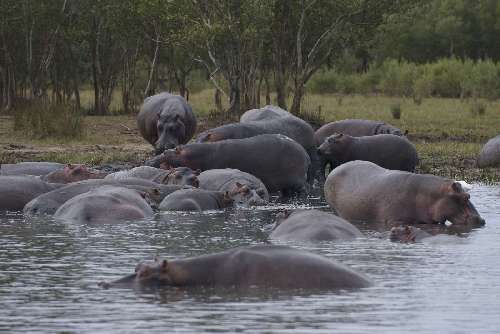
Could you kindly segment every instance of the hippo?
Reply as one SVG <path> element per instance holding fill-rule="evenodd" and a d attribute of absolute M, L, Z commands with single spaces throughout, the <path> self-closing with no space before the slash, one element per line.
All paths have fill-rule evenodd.
<path fill-rule="evenodd" d="M 236 204 L 243 205 L 265 205 L 269 200 L 269 194 L 264 184 L 256 177 L 248 173 L 235 169 L 225 168 L 227 169 L 213 169 L 202 172 L 198 177 L 200 184 L 200 188 L 208 190 L 225 192 L 226 191 L 233 193 L 233 198 Z"/>
<path fill-rule="evenodd" d="M 159 209 L 163 211 L 195 211 L 216 210 L 233 206 L 233 200 L 229 192 L 212 191 L 194 188 L 195 189 L 184 189 L 176 191 L 165 197 L 159 206 Z"/>
<path fill-rule="evenodd" d="M 253 109 L 249 110 L 242 114 L 240 118 L 240 122 L 244 123 L 256 121 L 260 121 L 278 118 L 291 115 L 289 112 L 277 106 L 267 105 L 263 107 L 258 109 Z"/>
<path fill-rule="evenodd" d="M 109 174 L 104 178 L 107 180 L 119 180 L 126 179 L 131 177 L 136 178 L 141 178 L 162 184 L 187 185 L 197 187 L 199 186 L 198 176 L 201 171 L 194 171 L 186 167 L 182 167 L 172 168 L 168 170 L 147 166 L 140 166 L 134 168 Z"/>
<path fill-rule="evenodd" d="M 234 168 L 251 174 L 260 179 L 270 192 L 281 191 L 286 196 L 292 193 L 304 191 L 306 184 L 307 174 L 310 164 L 310 159 L 303 147 L 293 140 L 283 135 L 275 134 L 265 134 L 249 138 L 241 139 L 231 139 L 210 143 L 196 143 L 180 146 L 172 150 L 168 150 L 145 163 L 150 166 L 167 168 L 183 166 L 204 171 L 211 169 Z"/>
<path fill-rule="evenodd" d="M 324 142 L 326 138 L 334 134 L 343 133 L 355 137 L 376 135 L 379 134 L 391 134 L 399 136 L 403 135 L 400 129 L 381 121 L 377 121 L 357 119 L 348 119 L 334 122 L 328 123 L 319 128 L 315 133 L 314 138 L 316 146 L 320 146 Z"/>
<path fill-rule="evenodd" d="M 500 135 L 490 139 L 483 147 L 477 159 L 477 164 L 479 168 L 496 167 L 500 167 Z"/>
<path fill-rule="evenodd" d="M 147 200 L 148 198 L 146 194 L 135 190 L 122 187 L 108 186 L 102 186 L 76 196 L 67 201 L 57 209 L 54 215 L 54 219 L 84 223 L 98 223 L 117 222 L 127 220 L 135 220 L 148 218 L 153 216 L 153 211 Z"/>
<path fill-rule="evenodd" d="M 280 245 L 254 245 L 226 250 L 221 252 L 181 259 L 167 260 L 157 259 L 153 262 L 140 263 L 136 268 L 135 272 L 111 283 L 99 283 L 103 288 L 118 287 L 126 287 L 133 288 L 170 286 L 183 287 L 233 288 L 244 290 L 255 287 L 262 288 L 301 289 L 356 289 L 370 286 L 371 282 L 364 275 L 323 256 L 302 250 Z"/>
<path fill-rule="evenodd" d="M 42 176 L 50 173 L 64 168 L 65 164 L 58 163 L 52 162 L 22 162 L 14 164 L 0 164 L 0 175 L 25 175 Z"/>
<path fill-rule="evenodd" d="M 26 204 L 23 209 L 24 215 L 28 217 L 43 215 L 51 215 L 55 213 L 59 207 L 72 198 L 76 196 L 97 188 L 108 185 L 133 189 L 147 193 L 156 206 L 169 194 L 175 191 L 185 188 L 187 186 L 173 185 L 165 185 L 157 184 L 146 180 L 133 178 L 129 178 L 124 180 L 107 180 L 93 179 L 76 182 L 65 185 L 62 187 L 43 194 L 35 198 Z"/>
<path fill-rule="evenodd" d="M 459 182 L 428 174 L 416 174 L 403 171 L 389 170 L 381 167 L 371 162 L 356 160 L 344 164 L 336 168 L 328 175 L 324 188 L 326 200 L 338 215 L 352 222 L 360 221 L 367 222 L 373 222 L 393 225 L 423 223 L 443 223 L 447 220 L 457 225 L 480 226 L 486 224 L 470 201 L 470 195 L 463 190 Z"/>
<path fill-rule="evenodd" d="M 413 172 L 419 160 L 417 152 L 414 145 L 404 137 L 388 134 L 382 134 L 370 136 L 353 137 L 346 134 L 335 134 L 326 138 L 324 142 L 319 146 L 318 150 L 319 156 L 323 159 L 322 170 L 324 176 L 324 169 L 326 164 L 330 163 L 332 169 L 346 162 L 356 160 L 363 160 L 372 162 L 384 168 L 398 170 Z"/>
<path fill-rule="evenodd" d="M 188 142 L 194 135 L 197 126 L 196 119 L 191 107 L 183 97 L 165 92 L 146 98 L 137 117 L 138 127 L 142 137 L 155 147 L 155 153 L 159 154 L 166 150 Z"/>
<path fill-rule="evenodd" d="M 407 226 L 395 226 L 391 228 L 390 233 L 390 240 L 394 242 L 407 243 L 423 242 L 427 243 L 438 244 L 455 244 L 464 243 L 464 239 L 454 235 L 450 235 L 444 234 L 433 235 L 423 230 L 413 226 L 405 225 Z"/>
<path fill-rule="evenodd" d="M 4 210 L 15 211 L 22 210 L 25 205 L 34 198 L 42 194 L 53 190 L 62 186 L 61 184 L 54 184 L 48 183 L 33 176 L 23 176 L 0 176 L 0 210 Z"/>
<path fill-rule="evenodd" d="M 269 239 L 284 241 L 315 242 L 324 241 L 352 240 L 363 235 L 356 227 L 347 221 L 333 214 L 318 210 L 296 210 L 292 212 L 286 212 L 279 217 L 271 234 Z"/>
<path fill-rule="evenodd" d="M 40 177 L 41 179 L 47 182 L 56 183 L 70 183 L 90 179 L 102 179 L 106 177 L 108 173 L 96 169 L 88 168 L 84 165 L 77 165 L 67 164 L 63 169 L 54 171 L 48 174 Z"/>

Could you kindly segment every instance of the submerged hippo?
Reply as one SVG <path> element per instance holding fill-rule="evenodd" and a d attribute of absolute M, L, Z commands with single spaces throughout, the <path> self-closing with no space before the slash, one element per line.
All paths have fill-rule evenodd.
<path fill-rule="evenodd" d="M 443 223 L 447 220 L 455 224 L 462 225 L 481 226 L 485 223 L 469 199 L 470 195 L 463 190 L 459 182 L 428 174 L 415 174 L 402 171 L 388 170 L 370 162 L 358 160 L 346 163 L 336 168 L 329 174 L 324 187 L 325 195 L 328 204 L 336 211 L 338 215 L 352 222 L 359 221 L 386 223 L 392 225 L 422 223 Z"/>
<path fill-rule="evenodd" d="M 479 168 L 494 167 L 500 167 L 500 135 L 499 135 L 487 141 L 483 147 L 479 155 L 477 160 L 477 164 Z"/>
<path fill-rule="evenodd" d="M 314 137 L 316 146 L 319 146 L 324 142 L 326 138 L 334 134 L 343 133 L 354 137 L 369 136 L 380 134 L 391 134 L 401 136 L 402 134 L 401 130 L 391 125 L 381 121 L 377 121 L 358 119 L 349 119 L 345 120 L 342 120 L 325 124 L 316 131 Z"/>
<path fill-rule="evenodd" d="M 150 205 L 147 201 L 147 197 L 145 193 L 123 187 L 107 186 L 102 186 L 76 196 L 65 202 L 54 214 L 54 218 L 60 220 L 66 220 L 84 223 L 97 223 L 118 222 L 124 220 L 144 219 L 153 216 L 153 211 Z"/>
<path fill-rule="evenodd" d="M 41 179 L 47 182 L 56 183 L 69 183 L 76 182 L 89 179 L 102 179 L 106 177 L 109 173 L 95 169 L 89 168 L 84 165 L 77 165 L 67 164 L 63 169 L 55 171 L 41 177 Z"/>
<path fill-rule="evenodd" d="M 137 287 L 146 286 L 153 287 L 166 286 L 189 287 L 195 286 L 236 288 L 245 289 L 256 287 L 267 287 L 287 289 L 348 289 L 368 287 L 372 284 L 365 276 L 325 257 L 313 253 L 284 246 L 268 245 L 257 245 L 230 249 L 222 252 L 183 259 L 169 260 L 156 259 L 153 263 L 139 263 L 134 273 L 111 283 L 100 283 L 104 288 L 115 287 Z"/>
<path fill-rule="evenodd" d="M 50 173 L 64 168 L 65 164 L 58 163 L 52 162 L 22 162 L 14 164 L 0 164 L 0 175 L 25 175 L 42 176 Z"/>
<path fill-rule="evenodd" d="M 279 218 L 274 229 L 270 235 L 270 239 L 285 241 L 316 242 L 323 241 L 351 240 L 358 237 L 364 236 L 356 227 L 344 219 L 329 213 L 313 209 L 314 210 L 299 210 L 285 213 L 284 216 Z"/>
<path fill-rule="evenodd" d="M 124 180 L 86 180 L 72 183 L 43 194 L 33 199 L 24 206 L 23 210 L 24 216 L 50 215 L 55 213 L 59 207 L 72 198 L 76 196 L 106 185 L 115 186 L 133 189 L 147 193 L 156 206 L 169 194 L 173 192 L 184 188 L 186 186 L 174 185 L 165 185 L 157 184 L 146 180 L 133 178 L 129 178 Z"/>
<path fill-rule="evenodd" d="M 25 205 L 34 198 L 42 194 L 63 186 L 60 184 L 52 184 L 41 180 L 33 176 L 0 176 L 0 210 L 4 210 L 15 211 L 22 210 Z"/>
<path fill-rule="evenodd" d="M 433 235 L 416 227 L 407 225 L 405 226 L 396 226 L 391 228 L 390 235 L 390 240 L 395 242 L 408 243 L 423 242 L 427 243 L 440 244 L 448 244 L 450 243 L 455 244 L 460 243 L 464 243 L 465 239 L 459 237 L 454 235 L 450 235 L 444 234 Z"/>
<path fill-rule="evenodd" d="M 191 107 L 183 97 L 165 92 L 146 98 L 137 117 L 138 126 L 142 137 L 155 147 L 156 155 L 167 149 L 173 148 L 181 144 L 187 143 L 193 136 L 196 130 L 196 119 Z"/>
<path fill-rule="evenodd" d="M 233 198 L 236 204 L 257 205 L 265 205 L 269 200 L 269 194 L 264 184 L 256 177 L 248 173 L 235 169 L 225 168 L 227 169 L 213 169 L 202 172 L 198 178 L 200 182 L 200 188 L 208 190 L 225 192 L 228 191 L 233 194 Z"/>
<path fill-rule="evenodd" d="M 300 192 L 305 189 L 307 174 L 310 164 L 310 159 L 302 146 L 286 136 L 273 134 L 266 134 L 244 139 L 230 139 L 212 143 L 197 143 L 180 146 L 173 150 L 169 150 L 145 163 L 150 166 L 166 168 L 184 166 L 205 171 L 210 169 L 233 168 L 252 174 L 261 180 L 269 191 L 281 191 L 286 195 L 295 192 Z"/>
<path fill-rule="evenodd" d="M 370 136 L 355 137 L 345 134 L 335 134 L 326 138 L 324 142 L 318 147 L 318 152 L 323 161 L 322 171 L 324 175 L 324 168 L 327 163 L 330 163 L 332 169 L 348 161 L 361 160 L 369 161 L 388 169 L 400 170 L 413 172 L 419 160 L 417 152 L 413 144 L 404 137 L 388 134 L 382 134 Z"/>
<path fill-rule="evenodd" d="M 184 189 L 176 191 L 165 197 L 159 206 L 159 209 L 165 211 L 194 211 L 217 210 L 232 206 L 234 202 L 229 192 L 212 191 L 194 188 L 195 189 Z"/>
<path fill-rule="evenodd" d="M 109 174 L 104 178 L 107 180 L 121 180 L 129 178 L 141 178 L 162 184 L 187 185 L 197 187 L 199 186 L 198 176 L 201 171 L 194 171 L 186 167 L 182 167 L 172 168 L 167 170 L 148 166 L 140 166 L 134 168 Z"/>

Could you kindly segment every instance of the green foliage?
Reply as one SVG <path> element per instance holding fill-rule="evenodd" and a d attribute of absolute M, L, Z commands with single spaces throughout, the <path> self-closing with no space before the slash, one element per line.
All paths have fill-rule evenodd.
<path fill-rule="evenodd" d="M 391 104 L 390 109 L 392 116 L 395 119 L 400 119 L 401 117 L 402 110 L 401 105 L 400 103 L 393 103 L 395 104 Z"/>
<path fill-rule="evenodd" d="M 17 110 L 14 114 L 14 130 L 22 133 L 34 139 L 55 138 L 66 138 L 68 139 L 81 137 L 84 129 L 83 118 L 81 114 L 77 112 L 73 106 L 62 104 L 50 104 L 42 102 L 40 103 L 30 103 L 23 108 Z"/>

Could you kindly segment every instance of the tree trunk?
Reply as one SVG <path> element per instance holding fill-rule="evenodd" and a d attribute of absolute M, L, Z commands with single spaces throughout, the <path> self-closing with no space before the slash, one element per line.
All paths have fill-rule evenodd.
<path fill-rule="evenodd" d="M 295 115 L 299 115 L 301 110 L 301 106 L 302 100 L 303 97 L 305 92 L 304 87 L 304 81 L 301 77 L 295 80 L 295 82 L 294 93 L 292 105 L 290 112 Z"/>

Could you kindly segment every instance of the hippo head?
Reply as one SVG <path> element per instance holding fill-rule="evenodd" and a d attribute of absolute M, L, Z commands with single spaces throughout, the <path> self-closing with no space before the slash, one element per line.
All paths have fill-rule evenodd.
<path fill-rule="evenodd" d="M 178 146 L 174 149 L 169 149 L 149 160 L 145 162 L 145 165 L 148 166 L 165 169 L 169 170 L 169 169 L 182 166 L 187 166 L 186 162 L 185 151 L 182 146 Z"/>
<path fill-rule="evenodd" d="M 224 137 L 219 134 L 215 132 L 209 131 L 205 131 L 199 135 L 196 141 L 197 142 L 201 143 L 206 142 L 216 142 L 225 139 Z"/>
<path fill-rule="evenodd" d="M 178 167 L 174 168 L 170 168 L 167 174 L 163 178 L 162 183 L 166 184 L 183 185 L 187 185 L 192 186 L 198 188 L 199 184 L 198 175 L 202 172 L 199 169 L 195 171 L 187 167 Z"/>
<path fill-rule="evenodd" d="M 436 202 L 432 207 L 431 211 L 432 219 L 437 222 L 444 223 L 447 219 L 454 224 L 460 225 L 481 226 L 485 224 L 484 218 L 483 220 L 470 200 L 470 195 L 463 190 L 461 184 L 458 182 L 452 182 L 446 184 L 441 187 L 439 199 Z"/>
<path fill-rule="evenodd" d="M 232 195 L 229 191 L 225 191 L 219 199 L 219 204 L 220 208 L 224 208 L 233 206 L 234 202 L 234 200 Z"/>
<path fill-rule="evenodd" d="M 390 234 L 390 240 L 395 242 L 408 243 L 415 242 L 416 240 L 416 236 L 418 229 L 412 226 L 396 226 L 391 229 Z"/>
<path fill-rule="evenodd" d="M 157 123 L 157 132 L 158 138 L 154 145 L 155 147 L 155 154 L 159 154 L 167 149 L 171 149 L 181 144 L 186 135 L 186 128 L 184 123 L 181 118 L 178 114 L 174 114 L 162 113 L 159 117 Z"/>
<path fill-rule="evenodd" d="M 339 134 L 334 134 L 326 138 L 323 143 L 319 146 L 318 150 L 318 154 L 325 157 L 328 157 L 330 161 L 335 161 L 335 166 L 332 166 L 332 168 L 343 162 L 343 157 L 347 150 L 347 146 L 353 141 L 353 137 L 346 134 L 341 133 Z"/>
<path fill-rule="evenodd" d="M 267 202 L 263 198 L 265 195 L 265 190 L 261 189 L 253 189 L 247 185 L 236 182 L 234 188 L 230 191 L 230 195 L 234 201 L 238 205 L 248 205 L 252 206 L 263 205 Z"/>
<path fill-rule="evenodd" d="M 399 136 L 403 136 L 403 134 L 401 130 L 391 125 L 386 123 L 383 123 L 379 125 L 376 130 L 376 134 L 391 134 Z"/>
<path fill-rule="evenodd" d="M 155 258 L 154 262 L 143 262 L 138 264 L 135 269 L 135 273 L 126 276 L 113 282 L 102 282 L 98 285 L 104 288 L 129 286 L 151 286 L 174 285 L 171 275 L 171 264 L 166 260 L 162 260 Z"/>
<path fill-rule="evenodd" d="M 103 179 L 108 173 L 88 168 L 84 165 L 77 165 L 67 164 L 64 169 L 55 171 L 46 175 L 44 178 L 45 181 L 55 183 L 70 183 L 90 179 Z"/>

